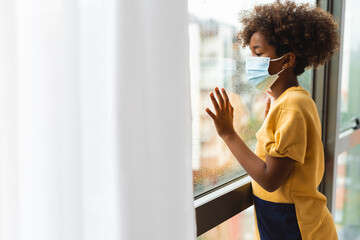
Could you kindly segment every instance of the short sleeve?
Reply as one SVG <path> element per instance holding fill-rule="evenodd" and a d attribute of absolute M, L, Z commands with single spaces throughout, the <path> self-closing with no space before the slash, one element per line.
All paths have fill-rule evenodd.
<path fill-rule="evenodd" d="M 290 110 L 281 110 L 278 114 L 277 118 L 274 123 L 268 126 L 265 142 L 264 142 L 266 154 L 275 157 L 288 157 L 302 164 L 304 163 L 306 151 L 307 141 L 306 127 L 306 123 L 302 116 L 298 112 Z"/>

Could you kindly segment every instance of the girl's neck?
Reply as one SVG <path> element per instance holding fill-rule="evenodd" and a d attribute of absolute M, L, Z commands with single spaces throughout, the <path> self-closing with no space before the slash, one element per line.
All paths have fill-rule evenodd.
<path fill-rule="evenodd" d="M 289 88 L 291 87 L 295 87 L 299 86 L 298 79 L 296 78 L 298 77 L 293 74 L 292 75 L 292 71 L 286 71 L 280 76 L 270 89 L 271 89 L 273 97 L 276 99 L 284 92 Z"/>

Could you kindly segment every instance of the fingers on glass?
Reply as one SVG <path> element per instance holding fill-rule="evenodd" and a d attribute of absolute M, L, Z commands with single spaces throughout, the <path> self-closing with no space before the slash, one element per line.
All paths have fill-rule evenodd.
<path fill-rule="evenodd" d="M 222 93 L 224 97 L 226 103 L 229 103 L 229 99 L 227 94 L 224 88 L 222 88 Z"/>
<path fill-rule="evenodd" d="M 210 93 L 210 97 L 215 109 L 216 113 L 218 114 L 220 112 L 220 108 L 219 105 L 216 100 L 213 93 Z"/>
<path fill-rule="evenodd" d="M 225 108 L 225 103 L 223 98 L 220 92 L 218 87 L 216 87 L 215 90 L 216 95 L 219 102 L 220 108 L 223 109 Z"/>
<path fill-rule="evenodd" d="M 214 93 L 211 92 L 210 95 L 211 100 L 214 106 L 216 114 L 217 114 L 222 110 L 233 111 L 233 108 L 230 103 L 229 98 L 224 88 L 221 89 L 221 94 L 218 87 L 216 87 L 215 90 L 216 97 L 215 99 Z M 209 113 L 207 108 L 206 112 L 207 111 Z M 211 112 L 210 109 L 209 111 Z M 217 97 L 217 101 L 216 99 Z"/>
<path fill-rule="evenodd" d="M 224 88 L 222 88 L 222 92 L 225 102 L 225 108 L 226 106 L 229 110 L 233 111 L 233 108 L 231 104 L 228 96 Z"/>
<path fill-rule="evenodd" d="M 269 90 L 267 90 L 266 93 L 267 93 L 269 97 L 274 97 L 273 92 Z"/>
<path fill-rule="evenodd" d="M 271 100 L 272 99 L 268 98 L 266 104 L 268 106 L 270 106 L 271 102 Z"/>
<path fill-rule="evenodd" d="M 211 118 L 215 119 L 216 117 L 216 115 L 208 108 L 206 108 L 206 111 Z"/>

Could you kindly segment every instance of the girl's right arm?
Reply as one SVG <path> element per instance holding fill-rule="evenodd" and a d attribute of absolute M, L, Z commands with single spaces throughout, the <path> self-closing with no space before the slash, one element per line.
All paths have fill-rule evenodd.
<path fill-rule="evenodd" d="M 261 187 L 270 192 L 277 190 L 286 180 L 290 173 L 294 165 L 294 160 L 287 157 L 282 158 L 278 157 L 274 157 L 267 155 L 265 162 L 252 152 L 235 131 L 233 127 L 233 108 L 226 93 L 225 89 L 222 89 L 222 96 L 218 88 L 214 88 L 219 102 L 215 98 L 213 93 L 209 94 L 215 109 L 216 114 L 207 108 L 206 111 L 210 116 L 213 119 L 217 132 L 227 145 L 237 160 L 248 173 Z"/>

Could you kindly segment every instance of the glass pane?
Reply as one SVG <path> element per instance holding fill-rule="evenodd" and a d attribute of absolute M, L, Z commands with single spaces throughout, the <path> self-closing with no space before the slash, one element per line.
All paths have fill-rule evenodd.
<path fill-rule="evenodd" d="M 336 187 L 335 212 L 334 216 L 339 238 L 344 240 L 351 239 L 360 239 L 360 168 L 360 145 L 359 145 L 343 153 L 338 156 L 337 165 Z"/>
<path fill-rule="evenodd" d="M 301 86 L 305 89 L 310 93 L 312 94 L 313 88 L 313 69 L 308 69 L 310 70 L 306 70 L 302 75 L 301 74 L 298 78 L 300 86 Z"/>
<path fill-rule="evenodd" d="M 341 94 L 340 132 L 352 127 L 354 123 L 352 120 L 355 117 L 360 117 L 360 109 L 359 105 L 360 100 L 360 96 L 359 92 L 360 88 L 360 83 L 359 79 L 360 73 L 360 33 L 357 22 L 358 18 L 358 13 L 360 10 L 360 1 L 356 0 L 347 0 L 345 8 L 344 33 L 342 51 L 343 55 L 342 60 Z"/>
<path fill-rule="evenodd" d="M 241 49 L 236 39 L 240 24 L 237 19 L 239 10 L 252 8 L 255 4 L 272 2 L 271 0 L 255 1 L 237 1 L 229 0 L 219 1 L 211 0 L 207 1 L 189 0 L 188 4 L 190 17 L 189 32 L 191 87 L 192 121 L 193 177 L 195 197 L 196 196 L 246 173 L 234 158 L 223 142 L 218 136 L 212 121 L 204 110 L 212 105 L 208 95 L 217 86 L 226 88 L 235 110 L 234 115 L 234 125 L 236 130 L 250 148 L 254 151 L 256 143 L 255 134 L 260 127 L 264 119 L 264 113 L 266 94 L 260 93 L 248 83 L 244 72 L 245 56 L 250 54 L 249 49 Z M 311 93 L 312 79 L 312 70 L 307 70 L 300 78 L 301 85 Z M 304 1 L 315 4 L 314 0 Z"/>
<path fill-rule="evenodd" d="M 209 231 L 198 237 L 197 240 L 219 240 L 223 239 L 230 240 L 253 240 L 254 238 L 255 225 L 254 220 L 254 207 L 249 207 L 249 208 L 240 213 L 221 224 L 217 226 Z"/>

